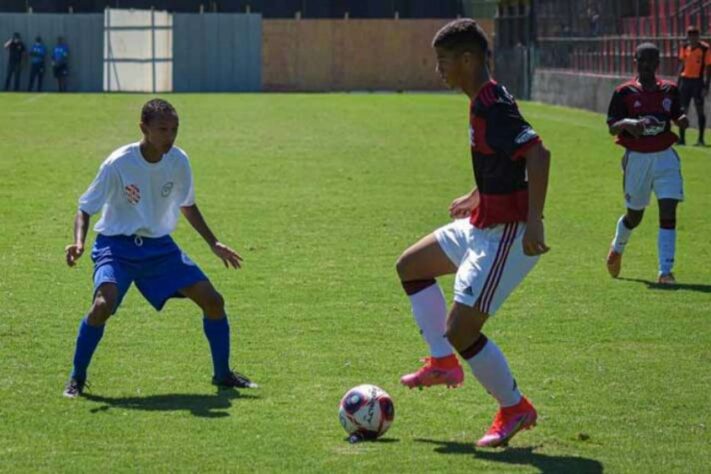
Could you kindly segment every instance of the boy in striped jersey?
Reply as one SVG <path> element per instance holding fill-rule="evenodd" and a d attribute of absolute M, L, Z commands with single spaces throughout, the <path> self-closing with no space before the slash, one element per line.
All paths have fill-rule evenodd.
<path fill-rule="evenodd" d="M 536 410 L 520 392 L 501 349 L 481 332 L 483 326 L 533 267 L 541 254 L 549 250 L 544 241 L 543 210 L 547 188 L 550 156 L 538 135 L 522 117 L 513 98 L 506 89 L 490 78 L 487 63 L 490 54 L 486 35 L 474 20 L 460 19 L 447 24 L 436 34 L 433 43 L 437 56 L 437 71 L 451 88 L 460 89 L 470 98 L 470 145 L 476 185 L 472 191 L 452 202 L 449 212 L 454 221 L 430 234 L 406 250 L 397 261 L 397 270 L 405 291 L 409 297 L 415 319 L 430 350 L 424 366 L 416 372 L 403 376 L 400 382 L 411 388 L 444 384 L 457 387 L 463 380 L 463 372 L 454 350 L 466 360 L 478 382 L 498 401 L 499 409 L 490 428 L 476 445 L 493 447 L 503 445 L 519 431 L 534 426 L 537 416 Z M 456 274 L 453 305 L 448 313 L 442 292 L 435 278 L 446 274 Z"/>

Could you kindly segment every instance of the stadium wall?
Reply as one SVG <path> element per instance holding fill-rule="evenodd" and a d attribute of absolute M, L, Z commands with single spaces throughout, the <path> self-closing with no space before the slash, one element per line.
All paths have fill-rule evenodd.
<path fill-rule="evenodd" d="M 173 14 L 173 91 L 178 92 L 234 92 L 257 91 L 261 90 L 261 66 L 262 19 L 260 14 L 237 14 L 222 13 L 218 14 Z"/>
<path fill-rule="evenodd" d="M 434 33 L 447 22 L 441 19 L 415 20 L 396 19 L 388 20 L 313 20 L 303 19 L 299 20 L 264 20 L 262 28 L 262 89 L 266 91 L 430 90 L 439 90 L 443 88 L 440 78 L 434 72 L 436 62 L 430 45 Z M 493 20 L 481 20 L 482 25 L 490 35 L 493 31 Z"/>
<path fill-rule="evenodd" d="M 617 86 L 630 78 L 621 76 L 581 73 L 573 71 L 569 71 L 546 69 L 537 69 L 533 75 L 532 100 L 540 102 L 584 109 L 606 114 L 612 94 Z M 692 104 L 689 116 L 693 127 L 697 127 L 696 113 Z M 705 110 L 707 117 L 711 115 L 711 100 L 706 100 Z"/>

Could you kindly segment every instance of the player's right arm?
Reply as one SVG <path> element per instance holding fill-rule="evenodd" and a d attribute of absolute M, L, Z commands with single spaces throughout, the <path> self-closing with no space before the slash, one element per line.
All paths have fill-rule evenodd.
<path fill-rule="evenodd" d="M 90 215 L 80 209 L 79 209 L 75 217 L 74 224 L 74 243 L 65 247 L 66 259 L 67 264 L 71 267 L 75 265 L 77 260 L 83 255 L 85 242 L 90 222 Z"/>
<path fill-rule="evenodd" d="M 90 216 L 100 211 L 112 193 L 117 183 L 117 179 L 109 163 L 105 162 L 100 168 L 98 173 L 89 187 L 79 200 L 79 206 L 74 220 L 73 243 L 65 247 L 66 263 L 71 267 L 75 265 L 77 260 L 83 255 L 85 242 L 88 231 L 90 220 Z"/>
<path fill-rule="evenodd" d="M 677 86 L 681 86 L 682 74 L 684 70 L 685 66 L 685 60 L 684 47 L 683 45 L 681 50 L 680 48 L 680 52 L 678 57 L 679 61 L 679 64 L 677 76 Z"/>
<path fill-rule="evenodd" d="M 620 90 L 616 90 L 613 94 L 609 105 L 607 122 L 610 134 L 616 136 L 626 131 L 635 138 L 639 138 L 644 133 L 644 121 L 628 117 L 627 109 L 622 96 Z"/>
<path fill-rule="evenodd" d="M 644 131 L 644 121 L 637 119 L 626 118 L 610 124 L 609 129 L 610 134 L 615 136 L 620 134 L 625 131 L 632 135 L 633 137 L 637 138 L 641 137 Z"/>

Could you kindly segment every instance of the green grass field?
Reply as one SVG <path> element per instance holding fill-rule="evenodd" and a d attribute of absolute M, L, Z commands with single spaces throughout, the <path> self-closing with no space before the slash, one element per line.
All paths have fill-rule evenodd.
<path fill-rule="evenodd" d="M 233 365 L 262 385 L 259 390 L 217 393 L 209 383 L 212 367 L 198 309 L 185 300 L 173 300 L 158 314 L 132 289 L 108 328 L 91 366 L 89 398 L 68 401 L 60 395 L 70 369 L 77 325 L 90 304 L 92 266 L 87 254 L 74 270 L 65 266 L 63 248 L 69 242 L 76 201 L 109 151 L 138 138 L 138 112 L 147 95 L 0 95 L 0 466 L 1 472 L 66 471 L 435 472 L 708 472 L 711 453 L 711 318 L 711 223 L 708 212 L 711 153 L 708 149 L 681 148 L 687 200 L 680 208 L 676 276 L 682 284 L 672 290 L 655 288 L 657 208 L 653 205 L 629 244 L 620 281 L 608 278 L 603 259 L 622 208 L 620 150 L 607 134 L 601 115 L 529 103 L 521 108 L 553 152 L 551 183 L 546 211 L 547 241 L 552 248 L 489 324 L 486 333 L 504 349 L 519 384 L 540 410 L 539 427 L 518 436 L 507 450 L 475 450 L 472 443 L 488 426 L 496 405 L 469 373 L 461 390 L 409 391 L 398 385 L 400 375 L 415 368 L 425 351 L 393 268 L 398 254 L 419 237 L 446 223 L 448 203 L 473 185 L 468 147 L 466 98 L 451 95 L 177 95 L 169 97 L 181 115 L 179 143 L 191 156 L 199 205 L 218 236 L 245 256 L 244 270 L 228 272 L 184 221 L 175 239 L 199 263 L 226 298 L 233 330 Z M 349 445 L 337 420 L 337 403 L 346 390 L 361 382 L 378 384 L 390 392 L 396 404 L 396 422 L 381 442 Z M 447 294 L 451 296 L 451 278 L 441 280 Z"/>

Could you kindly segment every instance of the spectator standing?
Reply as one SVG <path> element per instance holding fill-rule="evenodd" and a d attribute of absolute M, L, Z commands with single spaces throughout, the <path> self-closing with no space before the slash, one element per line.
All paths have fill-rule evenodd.
<path fill-rule="evenodd" d="M 57 43 L 52 52 L 52 60 L 54 77 L 57 79 L 59 92 L 67 92 L 68 63 L 69 49 L 63 37 L 57 37 Z"/>
<path fill-rule="evenodd" d="M 11 79 L 14 77 L 14 90 L 19 92 L 21 67 L 22 59 L 26 49 L 24 44 L 22 41 L 19 33 L 14 33 L 12 37 L 4 43 L 4 48 L 8 50 L 9 54 L 5 86 L 5 90 L 9 91 Z"/>
<path fill-rule="evenodd" d="M 37 92 L 41 92 L 43 87 L 43 78 L 45 71 L 45 62 L 47 53 L 47 49 L 41 37 L 37 35 L 30 51 L 30 63 L 31 67 L 30 72 L 30 76 L 28 86 L 28 91 L 31 91 L 37 79 Z"/>

